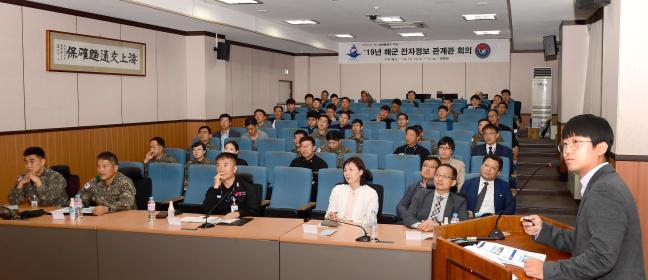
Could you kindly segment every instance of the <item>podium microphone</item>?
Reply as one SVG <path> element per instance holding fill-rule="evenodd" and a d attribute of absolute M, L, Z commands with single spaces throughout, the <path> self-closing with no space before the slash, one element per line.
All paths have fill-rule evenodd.
<path fill-rule="evenodd" d="M 329 219 L 326 219 L 321 222 L 321 226 L 336 227 L 340 224 L 343 224 L 361 228 L 363 231 L 363 235 L 355 239 L 355 241 L 362 242 L 369 242 L 371 241 L 371 237 L 367 234 L 366 230 L 361 226 L 351 223 L 347 223 L 342 221 L 338 221 Z"/>
<path fill-rule="evenodd" d="M 522 192 L 530 181 L 536 174 L 539 170 L 548 166 L 542 165 L 535 169 L 520 188 L 518 188 L 513 200 L 515 203 L 507 206 L 497 217 L 495 225 L 492 231 L 489 233 L 488 237 L 479 237 L 476 239 L 485 240 L 502 240 L 506 238 L 498 226 L 499 221 L 504 212 L 508 210 L 511 205 L 517 205 L 517 199 L 518 195 Z"/>
<path fill-rule="evenodd" d="M 198 228 L 202 228 L 205 229 L 210 228 L 215 226 L 214 224 L 210 223 L 208 223 L 208 219 L 211 213 L 229 196 L 233 193 L 234 187 L 231 187 L 228 193 L 225 194 L 206 214 L 205 217 L 205 222 L 201 224 Z"/>

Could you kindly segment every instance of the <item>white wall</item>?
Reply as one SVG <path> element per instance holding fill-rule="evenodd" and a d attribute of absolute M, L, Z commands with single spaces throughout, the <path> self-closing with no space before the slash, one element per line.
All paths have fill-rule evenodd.
<path fill-rule="evenodd" d="M 563 25 L 561 31 L 561 50 L 560 54 L 561 58 L 561 84 L 560 121 L 564 123 L 575 116 L 583 113 L 583 108 L 585 92 L 589 40 L 589 34 L 586 25 Z"/>
<path fill-rule="evenodd" d="M 3 43 L 0 47 L 4 50 L 0 52 L 0 87 L 0 131 L 24 130 L 25 128 L 23 73 L 22 30 L 21 9 L 19 6 L 0 3 L 0 20 L 4 23 L 0 25 L 0 37 L 3 38 Z"/>

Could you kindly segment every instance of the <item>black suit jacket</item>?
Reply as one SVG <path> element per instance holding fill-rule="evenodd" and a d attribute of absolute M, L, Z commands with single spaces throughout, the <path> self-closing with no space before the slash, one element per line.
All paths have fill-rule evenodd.
<path fill-rule="evenodd" d="M 227 137 L 241 137 L 241 134 L 237 131 L 230 129 L 229 132 L 229 136 Z M 213 134 L 213 137 L 216 137 L 220 139 L 222 135 L 220 130 Z"/>
<path fill-rule="evenodd" d="M 555 227 L 547 223 L 543 223 L 541 232 L 537 237 L 536 242 L 553 247 L 559 250 L 571 253 L 572 258 L 555 262 L 544 262 L 543 274 L 545 279 L 646 279 L 642 249 L 641 226 L 634 198 L 623 181 L 615 171 L 611 165 L 607 164 L 599 169 L 590 180 L 586 188 L 578 210 L 575 230 L 567 230 Z"/>
<path fill-rule="evenodd" d="M 430 214 L 431 208 L 434 201 L 434 189 L 427 189 L 417 192 L 414 196 L 408 210 L 404 213 L 403 220 L 403 224 L 409 227 L 416 223 L 427 219 Z M 452 218 L 453 213 L 457 213 L 460 220 L 468 220 L 467 203 L 465 198 L 455 193 L 450 192 L 444 209 L 443 216 L 444 217 Z"/>

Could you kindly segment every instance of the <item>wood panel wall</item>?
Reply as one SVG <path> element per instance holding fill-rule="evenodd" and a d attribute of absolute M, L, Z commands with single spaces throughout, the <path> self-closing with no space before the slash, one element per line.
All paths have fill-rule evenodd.
<path fill-rule="evenodd" d="M 47 161 L 49 166 L 62 164 L 69 165 L 73 174 L 80 175 L 81 185 L 96 175 L 95 160 L 98 153 L 105 151 L 110 151 L 116 154 L 120 161 L 143 161 L 145 154 L 148 150 L 148 139 L 155 136 L 159 136 L 165 139 L 167 147 L 187 148 L 196 135 L 198 128 L 206 123 L 215 131 L 219 129 L 219 121 L 178 121 L 161 123 L 125 125 L 108 127 L 69 129 L 52 131 L 0 135 L 0 203 L 7 203 L 7 196 L 18 176 L 24 172 L 24 166 L 22 154 L 25 148 L 32 146 L 40 146 L 45 150 Z M 238 117 L 233 119 L 233 123 L 237 126 L 241 126 L 245 117 Z"/>

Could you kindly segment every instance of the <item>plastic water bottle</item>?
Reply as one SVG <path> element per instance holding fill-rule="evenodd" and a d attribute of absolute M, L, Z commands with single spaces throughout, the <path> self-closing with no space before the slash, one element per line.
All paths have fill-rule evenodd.
<path fill-rule="evenodd" d="M 70 198 L 69 211 L 69 215 L 70 221 L 74 221 L 76 216 L 75 205 L 74 198 Z"/>
<path fill-rule="evenodd" d="M 149 197 L 148 204 L 147 203 L 148 219 L 148 223 L 154 223 L 155 217 L 155 202 L 153 197 Z"/>
<path fill-rule="evenodd" d="M 75 220 L 81 220 L 83 217 L 83 205 L 82 200 L 80 196 L 80 194 L 77 194 L 74 199 L 75 205 L 75 211 L 76 217 L 75 215 Z"/>
<path fill-rule="evenodd" d="M 459 222 L 458 213 L 453 213 L 452 220 L 451 218 L 450 224 L 460 223 Z"/>
<path fill-rule="evenodd" d="M 175 218 L 175 211 L 173 203 L 173 201 L 169 201 L 169 204 L 167 213 L 168 213 L 167 217 L 168 219 L 172 219 Z"/>
<path fill-rule="evenodd" d="M 37 208 L 38 206 L 38 199 L 36 195 L 34 195 L 36 194 L 32 195 L 30 200 L 30 204 L 32 208 Z"/>
<path fill-rule="evenodd" d="M 372 211 L 371 209 L 369 220 L 370 231 L 371 231 L 370 235 L 372 240 L 376 240 L 377 238 L 377 223 L 378 225 L 377 216 L 377 210 L 373 209 Z"/>

